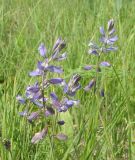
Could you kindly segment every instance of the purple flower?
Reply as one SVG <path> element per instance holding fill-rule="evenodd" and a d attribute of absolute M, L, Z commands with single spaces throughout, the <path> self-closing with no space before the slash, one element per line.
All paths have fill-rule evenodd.
<path fill-rule="evenodd" d="M 54 101 L 58 101 L 58 98 L 55 93 L 52 92 L 50 95 L 52 100 Z"/>
<path fill-rule="evenodd" d="M 66 52 L 62 54 L 54 59 L 54 60 L 61 61 L 66 59 L 67 57 L 67 53 Z"/>
<path fill-rule="evenodd" d="M 103 47 L 102 46 L 100 50 L 102 51 L 100 52 L 107 53 L 111 51 L 115 51 L 119 48 L 111 46 L 107 48 Z"/>
<path fill-rule="evenodd" d="M 103 97 L 104 97 L 104 89 L 101 89 L 100 92 L 100 96 Z"/>
<path fill-rule="evenodd" d="M 51 93 L 50 96 L 51 96 L 52 104 L 55 108 L 59 111 L 62 105 L 61 102 L 59 102 L 58 98 L 55 93 Z"/>
<path fill-rule="evenodd" d="M 110 67 L 112 65 L 108 62 L 104 62 L 106 61 L 100 63 L 100 65 L 104 67 Z"/>
<path fill-rule="evenodd" d="M 90 70 L 94 67 L 87 65 L 86 67 L 85 65 L 83 69 L 86 70 Z"/>
<path fill-rule="evenodd" d="M 103 27 L 100 27 L 100 31 L 101 35 L 105 36 L 105 32 Z"/>
<path fill-rule="evenodd" d="M 73 78 L 72 76 L 69 82 L 69 83 L 64 85 L 64 93 L 66 93 L 70 96 L 74 96 L 77 90 L 79 90 L 81 88 L 81 84 L 80 86 L 79 82 L 81 78 L 80 75 L 76 74 L 74 76 L 73 74 Z"/>
<path fill-rule="evenodd" d="M 88 45 L 89 47 L 93 49 L 98 50 L 99 48 L 97 44 L 93 42 L 90 42 Z"/>
<path fill-rule="evenodd" d="M 58 73 L 60 74 L 63 73 L 63 69 L 62 71 L 61 67 L 57 67 L 52 65 L 50 66 L 48 66 L 47 69 L 48 71 Z"/>
<path fill-rule="evenodd" d="M 115 51 L 119 48 L 115 47 L 110 47 L 105 49 L 108 51 Z"/>
<path fill-rule="evenodd" d="M 33 102 L 33 104 L 34 104 L 40 108 L 44 107 L 43 106 L 43 103 L 40 103 L 39 101 L 32 99 L 31 98 L 31 102 Z"/>
<path fill-rule="evenodd" d="M 61 37 L 59 37 L 53 47 L 53 48 L 54 53 L 52 55 L 52 59 L 57 59 L 59 56 L 58 55 L 63 48 L 65 48 L 66 44 L 64 40 L 63 41 Z M 64 55 L 63 55 L 64 57 L 66 56 Z M 63 58 L 62 57 L 62 59 L 63 59 Z"/>
<path fill-rule="evenodd" d="M 58 140 L 60 140 L 64 141 L 68 139 L 68 136 L 62 133 L 60 133 L 55 136 Z"/>
<path fill-rule="evenodd" d="M 98 56 L 99 54 L 97 50 L 95 49 L 90 49 L 88 52 L 88 54 L 93 54 Z"/>
<path fill-rule="evenodd" d="M 111 36 L 115 33 L 115 29 L 113 27 L 113 29 L 109 31 L 109 36 Z"/>
<path fill-rule="evenodd" d="M 61 39 L 63 38 L 59 37 L 55 43 L 53 47 L 53 51 L 59 50 L 59 51 L 63 49 L 66 45 L 65 41 Z"/>
<path fill-rule="evenodd" d="M 48 59 L 47 60 L 46 58 L 44 62 L 38 61 L 37 68 L 41 71 L 43 71 L 47 70 L 48 64 L 48 62 L 49 64 Z"/>
<path fill-rule="evenodd" d="M 111 18 L 108 22 L 107 30 L 110 31 L 114 28 L 114 20 L 112 19 Z"/>
<path fill-rule="evenodd" d="M 36 112 L 32 112 L 27 118 L 29 122 L 31 122 L 39 117 L 39 112 L 38 111 Z"/>
<path fill-rule="evenodd" d="M 19 95 L 15 98 L 17 99 L 19 103 L 24 104 L 25 104 L 26 100 L 20 95 Z"/>
<path fill-rule="evenodd" d="M 63 82 L 63 79 L 61 78 L 53 78 L 49 80 L 50 83 L 55 84 L 59 84 Z"/>
<path fill-rule="evenodd" d="M 35 134 L 32 139 L 31 142 L 31 143 L 35 144 L 41 140 L 47 135 L 48 131 L 48 127 L 44 128 L 42 131 L 35 133 Z"/>
<path fill-rule="evenodd" d="M 95 79 L 92 79 L 89 83 L 84 89 L 85 91 L 89 91 L 96 83 Z"/>
<path fill-rule="evenodd" d="M 49 107 L 47 107 L 47 110 L 45 112 L 45 116 L 47 116 L 47 117 L 51 115 L 55 114 L 55 112 L 53 108 Z"/>
<path fill-rule="evenodd" d="M 65 112 L 71 107 L 75 105 L 77 105 L 81 102 L 78 100 L 68 100 L 68 98 L 65 98 L 61 101 L 61 105 L 58 110 L 60 112 Z"/>
<path fill-rule="evenodd" d="M 66 112 L 68 109 L 69 108 L 73 106 L 74 105 L 78 105 L 79 104 L 79 100 L 70 100 L 67 98 L 65 98 L 60 101 L 59 102 L 58 98 L 55 93 L 51 93 L 50 95 L 51 97 L 53 106 L 56 107 L 57 111 L 60 112 Z"/>
<path fill-rule="evenodd" d="M 61 120 L 57 122 L 59 125 L 64 125 L 65 123 L 65 121 Z"/>
<path fill-rule="evenodd" d="M 47 50 L 43 43 L 41 43 L 38 49 L 40 53 L 41 56 L 44 57 L 45 57 L 45 56 L 47 52 Z"/>
<path fill-rule="evenodd" d="M 40 90 L 38 82 L 35 82 L 35 84 L 27 87 L 26 89 L 28 92 L 32 92 L 35 93 L 39 91 Z"/>
<path fill-rule="evenodd" d="M 37 69 L 36 70 L 29 73 L 29 76 L 35 77 L 36 76 L 41 76 L 43 73 L 41 70 Z"/>
<path fill-rule="evenodd" d="M 25 117 L 28 115 L 28 111 L 27 110 L 23 110 L 25 111 L 19 112 L 19 115 Z"/>
<path fill-rule="evenodd" d="M 116 36 L 108 38 L 106 37 L 101 37 L 100 41 L 105 44 L 112 45 L 114 44 L 114 41 L 115 43 L 118 39 L 118 37 Z"/>
<path fill-rule="evenodd" d="M 39 86 L 38 82 L 35 83 L 35 84 L 27 87 L 26 90 L 26 96 L 29 100 L 30 98 L 32 102 L 34 101 L 42 98 L 42 93 Z"/>
<path fill-rule="evenodd" d="M 118 40 L 118 38 L 119 37 L 115 36 L 108 39 L 108 45 L 109 43 L 112 44 Z"/>

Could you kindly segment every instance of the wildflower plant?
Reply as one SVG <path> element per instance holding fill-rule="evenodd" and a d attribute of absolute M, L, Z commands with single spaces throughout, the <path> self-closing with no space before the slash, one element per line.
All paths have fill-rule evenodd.
<path fill-rule="evenodd" d="M 28 122 L 32 123 L 39 120 L 43 121 L 45 127 L 40 130 L 42 131 L 36 132 L 31 141 L 34 144 L 38 142 L 44 138 L 48 134 L 50 126 L 52 127 L 50 123 L 48 124 L 47 118 L 55 115 L 56 121 L 55 125 L 64 125 L 66 122 L 63 120 L 59 119 L 58 113 L 69 111 L 68 110 L 72 107 L 79 104 L 81 101 L 74 99 L 75 94 L 81 87 L 80 81 L 81 77 L 79 74 L 74 74 L 70 79 L 68 83 L 64 78 L 60 77 L 64 71 L 61 66 L 56 66 L 54 62 L 59 62 L 64 60 L 68 57 L 66 52 L 62 52 L 66 46 L 65 42 L 62 38 L 58 38 L 54 45 L 52 49 L 52 53 L 48 54 L 45 46 L 42 42 L 38 49 L 43 61 L 37 61 L 37 68 L 29 73 L 29 76 L 37 78 L 34 84 L 27 86 L 25 92 L 25 96 L 18 95 L 16 98 L 20 104 L 24 105 L 24 111 L 20 112 L 20 116 L 25 117 L 28 121 Z M 106 31 L 104 27 L 100 27 L 100 36 L 99 43 L 97 44 L 91 41 L 89 44 L 89 49 L 88 54 L 97 56 L 97 61 L 96 65 L 87 65 L 82 68 L 87 71 L 91 70 L 96 69 L 96 76 L 94 72 L 93 78 L 90 81 L 87 86 L 84 87 L 84 90 L 87 92 L 93 88 L 97 89 L 98 77 L 98 73 L 101 72 L 102 67 L 109 67 L 112 65 L 106 61 L 101 61 L 103 55 L 113 52 L 117 50 L 115 43 L 119 38 L 115 35 L 114 20 L 112 18 L 108 23 Z M 60 133 L 52 134 L 52 136 L 60 140 L 67 140 L 67 135 Z M 61 93 L 57 95 L 54 91 L 50 91 L 51 85 L 55 88 L 59 86 L 61 87 Z M 104 88 L 100 88 L 100 96 L 104 98 Z M 49 95 L 47 94 L 49 91 Z"/>
<path fill-rule="evenodd" d="M 56 66 L 53 64 L 57 61 L 58 62 L 66 59 L 67 57 L 67 53 L 62 51 L 66 46 L 66 44 L 64 40 L 63 41 L 61 37 L 59 38 L 58 38 L 53 47 L 52 50 L 50 57 L 47 56 L 47 50 L 44 44 L 43 43 L 39 46 L 38 50 L 42 59 L 42 61 L 38 61 L 37 64 L 37 68 L 29 73 L 29 76 L 37 78 L 34 84 L 26 87 L 25 96 L 18 95 L 16 98 L 17 98 L 18 102 L 24 105 L 24 109 L 21 113 L 20 111 L 20 116 L 25 117 L 28 121 L 28 122 L 32 123 L 39 120 L 43 121 L 45 127 L 34 135 L 31 141 L 34 144 L 43 139 L 48 133 L 48 131 L 51 126 L 52 125 L 48 124 L 47 118 L 51 116 L 56 116 L 57 122 L 57 125 L 64 125 L 64 120 L 58 120 L 58 116 L 57 115 L 61 113 L 61 112 L 65 112 L 70 108 L 74 106 L 79 104 L 79 100 L 75 100 L 69 97 L 74 97 L 76 93 L 80 88 L 81 87 L 79 83 L 80 77 L 78 74 L 72 76 L 68 83 L 62 78 L 61 77 L 62 72 L 63 74 L 63 70 L 60 66 Z M 57 95 L 54 91 L 49 93 L 49 95 L 48 96 L 47 91 L 49 91 L 49 87 L 51 88 L 52 85 L 57 87 L 58 85 L 62 88 L 61 90 L 62 94 L 61 99 L 59 94 L 57 97 Z M 54 134 L 51 136 L 55 137 L 60 140 L 66 140 L 67 136 L 63 133 L 59 133 L 55 135 Z M 53 77 L 53 75 L 55 76 L 57 77 Z"/>
<path fill-rule="evenodd" d="M 97 89 L 96 85 L 98 80 L 98 73 L 101 72 L 101 68 L 104 67 L 111 67 L 111 66 L 110 62 L 105 61 L 101 61 L 102 57 L 105 55 L 111 53 L 109 52 L 113 52 L 117 51 L 118 48 L 115 45 L 115 43 L 118 39 L 117 35 L 115 35 L 116 29 L 115 31 L 114 24 L 114 20 L 112 19 L 110 20 L 109 20 L 107 25 L 107 29 L 105 30 L 103 26 L 100 27 L 100 35 L 99 42 L 98 44 L 94 42 L 90 41 L 89 46 L 88 44 L 89 48 L 88 53 L 89 55 L 93 55 L 97 56 L 97 63 L 94 65 L 90 65 L 84 66 L 84 70 L 91 70 L 95 68 L 97 73 L 94 75 L 92 81 L 91 79 L 89 83 L 84 89 L 85 91 L 89 91 L 90 90 L 95 86 Z M 102 88 L 101 87 L 100 94 L 103 98 L 104 96 L 104 89 Z"/>

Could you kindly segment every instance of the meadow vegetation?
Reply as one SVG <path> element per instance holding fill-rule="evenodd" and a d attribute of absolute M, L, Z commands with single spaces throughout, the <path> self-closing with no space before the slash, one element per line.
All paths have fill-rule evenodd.
<path fill-rule="evenodd" d="M 135 4 L 135 0 L 49 0 L 0 0 L 0 159 L 3 160 L 81 160 L 134 160 L 135 158 L 135 78 L 134 74 L 135 68 L 135 15 L 134 17 Z M 108 20 L 113 18 L 115 21 L 115 26 L 118 39 L 117 44 L 118 50 L 102 57 L 102 61 L 109 61 L 112 66 L 108 68 L 103 68 L 100 74 L 100 89 L 104 85 L 105 95 L 104 99 L 97 94 L 95 95 L 93 91 L 87 92 L 80 88 L 75 98 L 80 100 L 80 105 L 71 109 L 65 113 L 61 114 L 61 118 L 66 122 L 62 127 L 52 126 L 52 132 L 58 130 L 68 135 L 67 141 L 60 141 L 56 139 L 51 140 L 47 135 L 43 140 L 36 144 L 31 143 L 32 136 L 42 128 L 41 123 L 30 124 L 25 118 L 20 117 L 18 113 L 23 110 L 23 106 L 20 106 L 16 100 L 16 96 L 23 93 L 27 85 L 33 83 L 34 79 L 28 76 L 28 73 L 34 69 L 39 58 L 38 48 L 41 42 L 44 42 L 50 54 L 54 43 L 60 35 L 67 42 L 66 51 L 68 56 L 66 60 L 60 63 L 64 70 L 62 77 L 69 81 L 70 76 L 77 73 L 81 75 L 81 83 L 83 87 L 87 85 L 89 81 L 93 78 L 94 71 L 83 71 L 82 68 L 85 65 L 97 63 L 95 57 L 88 55 L 88 45 L 91 40 L 98 41 L 100 33 L 99 26 L 106 26 Z M 4 144 L 8 139 L 11 143 L 11 148 L 9 151 Z M 56 94 L 61 94 L 59 87 Z M 52 90 L 56 89 L 52 86 Z M 55 118 L 51 121 L 56 121 Z"/>

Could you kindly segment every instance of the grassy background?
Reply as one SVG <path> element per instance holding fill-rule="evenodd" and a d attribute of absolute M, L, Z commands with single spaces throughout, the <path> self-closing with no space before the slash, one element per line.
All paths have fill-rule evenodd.
<path fill-rule="evenodd" d="M 134 89 L 135 79 L 134 73 L 135 67 L 135 37 L 135 18 L 134 14 L 135 8 L 135 0 L 51 0 L 0 0 L 0 133 L 1 141 L 5 138 L 10 139 L 12 144 L 12 159 L 10 154 L 0 142 L 0 160 L 10 159 L 17 160 L 40 160 L 44 159 L 49 160 L 129 160 L 135 159 L 135 132 L 134 128 L 135 118 L 135 87 Z M 105 99 L 95 96 L 92 92 L 86 93 L 82 90 L 78 93 L 76 98 L 81 99 L 81 106 L 73 109 L 62 116 L 66 119 L 66 123 L 65 127 L 58 129 L 68 133 L 69 137 L 68 141 L 64 142 L 53 140 L 53 145 L 47 137 L 37 145 L 32 145 L 30 142 L 32 136 L 41 126 L 32 126 L 23 119 L 18 116 L 18 112 L 24 109 L 18 105 L 15 98 L 18 93 L 23 93 L 25 87 L 30 83 L 31 79 L 27 76 L 28 72 L 34 68 L 39 56 L 37 49 L 40 42 L 45 42 L 47 48 L 51 48 L 58 36 L 62 36 L 68 43 L 67 49 L 68 55 L 68 60 L 62 63 L 65 73 L 67 77 L 74 72 L 84 64 L 93 64 L 95 61 L 95 57 L 87 56 L 88 42 L 92 39 L 98 40 L 100 25 L 105 25 L 110 18 L 114 18 L 116 22 L 117 34 L 119 39 L 117 44 L 119 48 L 118 52 L 109 54 L 102 59 L 109 60 L 113 66 L 112 68 L 103 70 L 100 76 L 101 85 L 100 87 L 104 86 L 106 95 Z M 94 72 L 84 72 L 82 79 L 83 86 L 87 84 L 89 80 L 93 78 Z"/>

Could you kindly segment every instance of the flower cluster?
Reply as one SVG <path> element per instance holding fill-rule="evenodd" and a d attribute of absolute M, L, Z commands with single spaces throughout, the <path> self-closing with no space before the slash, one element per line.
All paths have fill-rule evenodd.
<path fill-rule="evenodd" d="M 58 38 L 53 47 L 50 56 L 47 56 L 47 49 L 43 43 L 39 46 L 38 50 L 43 60 L 37 62 L 37 66 L 35 70 L 29 73 L 29 76 L 34 77 L 38 77 L 34 84 L 26 87 L 25 96 L 18 95 L 16 98 L 21 104 L 25 106 L 25 110 L 19 113 L 19 114 L 27 119 L 31 123 L 36 120 L 41 119 L 43 120 L 48 117 L 53 115 L 56 116 L 58 126 L 59 125 L 65 125 L 65 120 L 59 120 L 57 114 L 68 111 L 72 107 L 79 104 L 79 100 L 73 99 L 77 92 L 81 87 L 80 82 L 81 76 L 78 74 L 73 75 L 68 82 L 60 76 L 64 71 L 61 67 L 54 65 L 55 63 L 67 59 L 67 52 L 62 52 L 66 45 L 65 41 L 60 38 Z M 98 60 L 96 65 L 86 65 L 83 69 L 88 71 L 96 68 L 96 76 L 94 76 L 87 86 L 83 87 L 85 91 L 90 91 L 97 83 L 98 76 L 98 72 L 101 72 L 101 67 L 109 67 L 112 65 L 106 61 L 101 61 L 101 56 L 110 52 L 118 50 L 116 49 L 118 48 L 114 45 L 118 38 L 115 34 L 114 21 L 112 18 L 108 23 L 106 32 L 103 27 L 100 27 L 100 39 L 99 45 L 93 42 L 88 43 L 90 48 L 87 54 L 92 54 L 97 56 Z M 47 135 L 50 125 L 45 122 L 45 128 L 38 132 L 34 135 L 31 141 L 34 144 L 43 139 Z M 49 92 L 49 96 L 47 93 L 48 89 L 52 85 L 63 87 L 59 96 L 54 92 Z M 60 140 L 66 140 L 67 136 L 63 133 L 59 133 L 53 136 Z M 104 97 L 104 90 L 105 89 L 101 88 L 100 93 L 101 96 Z M 58 77 L 51 77 L 56 74 Z M 61 94 L 62 92 L 62 96 L 60 96 Z"/>
<path fill-rule="evenodd" d="M 26 106 L 24 110 L 25 111 L 19 112 L 20 116 L 26 117 L 29 122 L 31 123 L 35 120 L 53 115 L 57 115 L 55 113 L 65 112 L 70 108 L 74 106 L 79 104 L 79 100 L 75 100 L 72 98 L 81 87 L 82 86 L 78 83 L 81 78 L 78 74 L 74 75 L 71 78 L 68 83 L 62 78 L 60 77 L 53 78 L 53 77 L 50 78 L 51 73 L 55 73 L 59 76 L 63 73 L 63 69 L 61 67 L 53 65 L 56 61 L 60 61 L 64 60 L 68 57 L 67 56 L 66 52 L 62 53 L 61 54 L 62 50 L 66 47 L 66 45 L 65 41 L 60 38 L 58 38 L 52 49 L 52 53 L 50 57 L 47 57 L 47 50 L 44 44 L 43 43 L 39 46 L 38 50 L 40 54 L 43 59 L 42 61 L 38 61 L 37 66 L 37 68 L 33 71 L 29 73 L 29 76 L 36 77 L 37 77 L 38 81 L 37 81 L 32 85 L 27 86 L 26 89 L 25 94 L 25 98 L 20 95 L 16 97 L 18 101 L 22 104 Z M 48 124 L 44 124 L 47 126 L 41 130 L 43 131 L 41 131 L 35 134 L 31 141 L 32 143 L 36 143 L 47 135 L 48 131 Z M 49 96 L 47 96 L 46 92 L 47 90 L 51 85 L 60 86 L 63 88 L 62 91 L 63 95 L 60 101 L 59 97 L 54 92 L 50 92 Z M 60 140 L 64 140 L 67 139 L 67 136 L 61 133 L 58 134 L 53 136 Z M 58 119 L 57 124 L 62 125 L 64 125 L 64 120 L 59 120 Z M 35 106 L 34 109 L 33 108 L 32 110 L 33 106 Z M 34 110 L 31 112 L 29 111 Z"/>
<path fill-rule="evenodd" d="M 97 72 L 101 72 L 101 68 L 99 67 L 109 67 L 112 65 L 109 62 L 105 61 L 100 61 L 102 55 L 105 54 L 110 53 L 108 52 L 116 51 L 118 47 L 114 46 L 115 43 L 118 39 L 117 35 L 115 35 L 114 21 L 112 18 L 110 21 L 109 19 L 107 26 L 107 30 L 105 31 L 104 27 L 100 27 L 100 35 L 99 44 L 93 43 L 95 42 L 90 42 L 88 46 L 90 47 L 90 48 L 88 52 L 89 55 L 93 55 L 91 54 L 98 56 L 98 61 L 96 65 L 88 65 L 84 66 L 84 68 L 82 69 L 89 71 L 87 70 L 91 70 L 95 67 Z M 86 91 L 92 90 L 91 89 L 92 87 L 96 85 L 96 77 L 94 77 L 84 89 Z M 100 94 L 103 98 L 104 96 L 104 89 L 101 89 Z"/>

